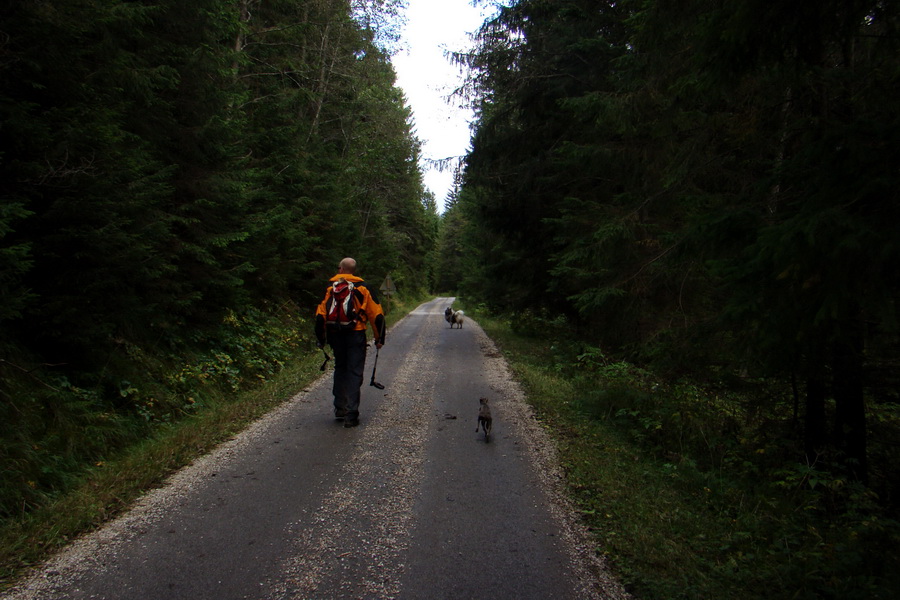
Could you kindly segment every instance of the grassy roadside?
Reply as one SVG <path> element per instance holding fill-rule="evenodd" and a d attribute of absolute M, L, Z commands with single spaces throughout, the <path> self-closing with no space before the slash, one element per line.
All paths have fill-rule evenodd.
<path fill-rule="evenodd" d="M 554 341 L 560 328 L 521 327 L 465 307 L 505 354 L 516 377 L 522 382 L 529 401 L 556 441 L 570 494 L 596 540 L 597 552 L 605 555 L 628 590 L 640 599 L 890 598 L 896 589 L 900 526 L 875 500 L 874 494 L 842 479 L 776 458 L 778 436 L 769 423 L 757 425 L 747 411 L 748 397 L 689 384 L 665 382 L 634 366 L 605 359 L 597 349 L 573 348 L 571 343 Z"/>
<path fill-rule="evenodd" d="M 308 351 L 299 356 L 276 375 L 253 389 L 236 393 L 224 390 L 212 393 L 205 399 L 203 409 L 176 422 L 162 425 L 148 438 L 91 467 L 70 490 L 44 506 L 19 518 L 0 521 L 0 591 L 7 588 L 28 568 L 41 562 L 75 538 L 98 527 L 126 510 L 137 498 L 162 483 L 166 477 L 202 456 L 293 396 L 320 376 L 321 351 Z M 427 298 L 393 299 L 390 307 L 389 324 L 396 322 Z"/>

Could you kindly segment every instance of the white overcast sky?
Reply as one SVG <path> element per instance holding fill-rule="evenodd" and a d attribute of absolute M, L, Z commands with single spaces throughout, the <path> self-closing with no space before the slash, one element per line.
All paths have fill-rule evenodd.
<path fill-rule="evenodd" d="M 403 89 L 413 113 L 416 135 L 422 142 L 423 159 L 441 159 L 464 155 L 469 147 L 471 112 L 457 108 L 460 100 L 447 98 L 459 86 L 463 79 L 458 67 L 451 64 L 444 51 L 464 50 L 472 46 L 470 35 L 484 22 L 488 9 L 472 7 L 471 0 L 408 0 L 407 21 L 401 42 L 403 49 L 393 57 L 392 61 L 397 73 L 397 85 Z M 439 212 L 443 212 L 443 203 L 452 186 L 452 171 L 442 172 L 424 167 L 424 183 L 435 195 Z"/>

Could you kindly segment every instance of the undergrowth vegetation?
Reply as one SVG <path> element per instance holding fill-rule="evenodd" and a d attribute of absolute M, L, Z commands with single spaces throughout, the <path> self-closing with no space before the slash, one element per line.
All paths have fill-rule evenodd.
<path fill-rule="evenodd" d="M 481 325 L 500 346 L 526 388 L 529 399 L 556 437 L 571 493 L 596 539 L 598 552 L 605 554 L 631 592 L 641 599 L 761 598 L 891 598 L 900 583 L 900 530 L 897 488 L 889 470 L 896 463 L 900 426 L 896 404 L 872 405 L 871 463 L 883 466 L 873 471 L 868 487 L 816 464 L 805 464 L 790 387 L 773 380 L 748 381 L 717 372 L 701 379 L 671 379 L 607 355 L 601 349 L 567 339 L 565 323 L 520 315 L 514 320 L 496 319 L 472 310 Z"/>
<path fill-rule="evenodd" d="M 8 362 L 0 366 L 8 396 L 1 405 L 4 412 L 0 433 L 0 454 L 7 460 L 0 476 L 0 518 L 21 517 L 57 495 L 79 479 L 89 466 L 102 464 L 108 454 L 167 425 L 194 414 L 226 393 L 249 389 L 279 373 L 290 359 L 309 348 L 310 319 L 299 315 L 295 305 L 283 305 L 268 313 L 253 308 L 240 314 L 228 312 L 220 325 L 195 337 L 189 345 L 141 347 L 124 339 L 117 340 L 116 350 L 108 359 L 103 373 L 83 373 L 49 365 L 37 371 L 28 371 Z"/>

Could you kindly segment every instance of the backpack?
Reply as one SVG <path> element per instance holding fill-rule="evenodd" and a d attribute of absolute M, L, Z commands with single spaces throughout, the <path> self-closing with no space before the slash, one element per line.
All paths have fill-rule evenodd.
<path fill-rule="evenodd" d="M 360 318 L 359 311 L 360 303 L 359 294 L 354 283 L 341 279 L 332 284 L 331 294 L 326 307 L 326 325 L 331 328 L 354 329 Z"/>

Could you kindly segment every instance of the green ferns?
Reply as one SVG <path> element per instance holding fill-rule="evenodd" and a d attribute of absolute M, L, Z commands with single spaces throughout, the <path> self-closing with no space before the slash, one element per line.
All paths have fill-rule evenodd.
<path fill-rule="evenodd" d="M 310 318 L 298 315 L 298 307 L 287 303 L 268 313 L 253 308 L 242 313 L 228 312 L 218 327 L 182 351 L 162 353 L 158 347 L 151 352 L 120 339 L 103 374 L 83 374 L 77 383 L 65 376 L 55 375 L 51 366 L 30 373 L 8 362 L 0 364 L 4 380 L 16 393 L 1 404 L 0 451 L 5 467 L 0 476 L 0 519 L 18 518 L 68 489 L 95 466 L 126 447 L 154 434 L 155 430 L 196 413 L 208 403 L 254 387 L 274 377 L 290 362 L 310 348 Z"/>

